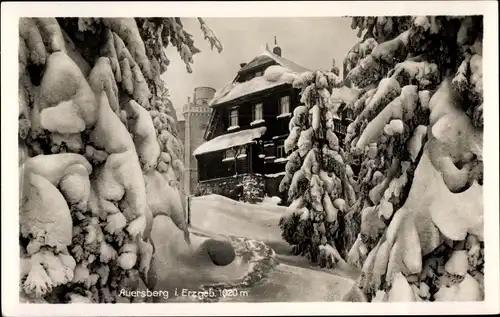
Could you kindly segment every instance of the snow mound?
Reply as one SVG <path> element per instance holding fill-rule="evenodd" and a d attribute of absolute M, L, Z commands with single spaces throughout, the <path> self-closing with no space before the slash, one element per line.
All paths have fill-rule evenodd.
<path fill-rule="evenodd" d="M 276 196 L 271 197 L 265 196 L 263 202 L 260 204 L 273 205 L 279 205 L 281 202 L 281 198 L 280 198 Z"/>
<path fill-rule="evenodd" d="M 206 196 L 194 197 L 191 202 L 190 223 L 192 227 L 198 229 L 209 232 L 216 232 L 223 235 L 230 235 L 243 237 L 265 241 L 281 241 L 281 233 L 277 225 L 282 215 L 287 211 L 288 207 L 265 204 L 249 204 L 235 201 L 219 195 L 208 195 Z"/>
<path fill-rule="evenodd" d="M 394 278 L 392 287 L 388 294 L 388 302 L 411 302 L 415 301 L 415 295 L 412 289 L 408 283 L 405 277 L 401 273 L 397 273 Z"/>
<path fill-rule="evenodd" d="M 454 251 L 451 256 L 450 258 L 445 265 L 445 270 L 449 273 L 453 275 L 465 276 L 467 274 L 468 264 L 468 256 L 467 251 L 463 250 L 459 250 L 461 251 Z"/>
<path fill-rule="evenodd" d="M 482 292 L 481 292 L 479 284 L 473 277 L 467 274 L 463 280 L 463 281 L 458 284 L 454 284 L 448 287 L 442 286 L 434 296 L 436 301 L 479 301 L 483 300 Z"/>
<path fill-rule="evenodd" d="M 343 86 L 339 88 L 334 88 L 331 93 L 331 97 L 330 97 L 333 102 L 338 101 L 342 101 L 346 103 L 348 105 L 354 104 L 358 99 L 359 98 L 362 91 L 361 89 L 351 88 L 350 88 L 346 86 Z"/>
<path fill-rule="evenodd" d="M 281 79 L 286 82 L 291 83 L 292 83 L 294 79 L 298 77 L 298 76 L 292 73 L 287 69 L 281 66 L 277 65 L 272 65 L 267 68 L 263 75 L 263 76 L 267 81 L 271 82 L 275 82 Z"/>
<path fill-rule="evenodd" d="M 483 198 L 483 188 L 475 182 L 469 189 L 462 193 L 454 194 L 449 191 L 443 191 L 439 198 L 435 199 L 430 208 L 433 221 L 444 235 L 450 239 L 458 241 L 466 238 L 467 233 L 475 234 L 482 240 L 484 239 Z"/>
<path fill-rule="evenodd" d="M 191 235 L 191 245 L 185 244 L 183 232 L 167 217 L 157 217 L 154 222 L 152 236 L 156 244 L 157 254 L 154 259 L 154 266 L 158 275 L 158 283 L 155 289 L 172 289 L 176 287 L 202 290 L 210 287 L 233 286 L 241 289 L 249 286 L 265 276 L 265 272 L 277 264 L 273 259 L 274 251 L 261 242 L 251 239 L 245 238 L 225 237 L 221 235 L 209 234 L 194 231 Z"/>

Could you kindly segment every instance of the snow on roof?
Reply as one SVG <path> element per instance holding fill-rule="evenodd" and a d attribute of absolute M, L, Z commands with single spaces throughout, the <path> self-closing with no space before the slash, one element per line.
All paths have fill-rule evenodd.
<path fill-rule="evenodd" d="M 258 128 L 250 129 L 222 135 L 217 137 L 202 144 L 197 148 L 193 152 L 193 156 L 226 149 L 237 146 L 245 145 L 254 141 L 254 139 L 261 137 L 266 131 L 266 127 L 260 127 Z"/>
<path fill-rule="evenodd" d="M 285 84 L 292 84 L 293 80 L 298 77 L 298 73 L 293 72 L 282 66 L 273 65 L 267 68 L 263 75 L 241 83 L 233 82 L 226 86 L 215 94 L 214 97 L 210 103 L 211 106 L 230 101 L 249 94 Z"/>
<path fill-rule="evenodd" d="M 282 76 L 285 77 L 274 81 L 265 78 L 267 73 L 269 76 L 269 70 L 276 72 L 276 67 L 280 67 L 282 73 L 295 74 L 311 71 L 311 70 L 297 64 L 287 59 L 272 53 L 267 49 L 257 57 L 254 60 L 259 58 L 266 57 L 273 59 L 279 66 L 271 66 L 266 69 L 263 76 L 255 77 L 248 81 L 240 83 L 236 82 L 236 78 L 221 89 L 216 92 L 209 105 L 212 106 L 227 102 L 254 92 L 260 91 L 281 85 L 286 83 L 290 84 L 293 80 L 292 76 Z"/>

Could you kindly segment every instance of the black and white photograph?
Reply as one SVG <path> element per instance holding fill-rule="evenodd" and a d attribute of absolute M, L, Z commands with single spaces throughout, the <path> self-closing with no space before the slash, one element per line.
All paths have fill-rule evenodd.
<path fill-rule="evenodd" d="M 228 2 L 187 3 L 135 2 L 98 4 L 72 3 L 37 3 L 38 14 L 31 4 L 2 6 L 2 288 L 2 312 L 8 316 L 48 316 L 69 315 L 124 316 L 159 314 L 216 314 L 378 313 L 407 313 L 414 310 L 398 304 L 415 305 L 423 313 L 499 312 L 498 95 L 498 5 L 492 1 L 406 2 L 291 2 Z M 225 304 L 252 304 L 231 309 Z M 317 308 L 291 308 L 300 303 Z M 124 306 L 78 304 L 129 304 Z M 276 304 L 270 311 L 263 304 Z"/>

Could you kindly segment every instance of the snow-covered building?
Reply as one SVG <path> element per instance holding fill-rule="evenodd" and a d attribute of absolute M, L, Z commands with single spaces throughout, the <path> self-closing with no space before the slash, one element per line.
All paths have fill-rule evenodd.
<path fill-rule="evenodd" d="M 291 82 L 296 75 L 310 70 L 281 56 L 282 52 L 276 41 L 272 51 L 267 48 L 260 54 L 247 63 L 242 63 L 234 79 L 216 93 L 209 106 L 213 109 L 205 134 L 205 142 L 192 152 L 198 162 L 198 184 L 196 195 L 216 193 L 230 197 L 232 189 L 239 188 L 246 201 L 260 201 L 265 195 L 285 197 L 278 190 L 279 184 L 284 174 L 287 157 L 284 148 L 284 142 L 289 133 L 289 123 L 294 110 L 300 103 L 299 89 L 292 88 Z"/>

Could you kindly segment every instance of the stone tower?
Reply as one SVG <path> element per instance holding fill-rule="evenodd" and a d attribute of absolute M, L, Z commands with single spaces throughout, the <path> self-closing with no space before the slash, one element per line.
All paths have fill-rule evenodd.
<path fill-rule="evenodd" d="M 209 102 L 213 97 L 215 93 L 215 89 L 210 87 L 196 87 L 192 99 L 188 97 L 188 101 L 186 105 L 183 106 L 184 126 L 184 136 L 183 140 L 184 144 L 184 163 L 185 167 L 184 178 L 184 189 L 187 194 L 194 194 L 198 179 L 197 161 L 192 154 L 193 150 L 195 149 L 204 142 L 203 138 L 212 110 L 208 105 Z"/>

